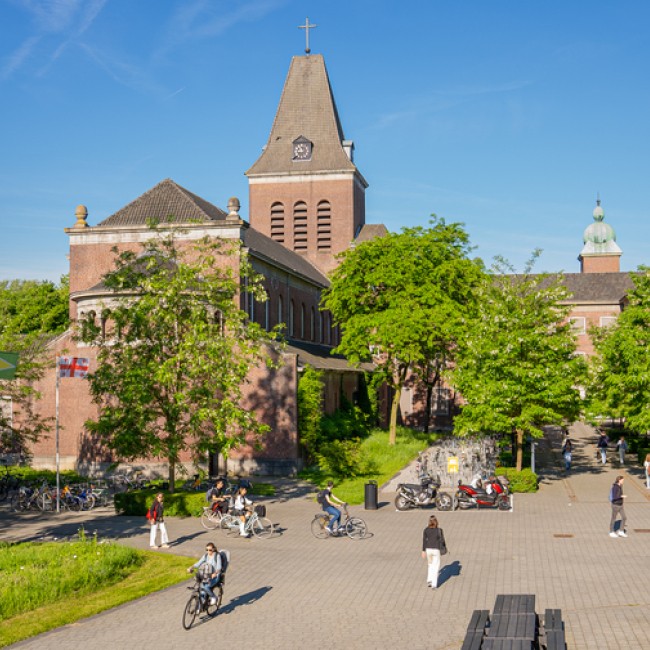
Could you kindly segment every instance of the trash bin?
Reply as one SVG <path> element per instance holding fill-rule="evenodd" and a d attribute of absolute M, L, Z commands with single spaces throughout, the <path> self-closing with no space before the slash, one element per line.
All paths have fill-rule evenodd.
<path fill-rule="evenodd" d="M 378 489 L 377 482 L 373 480 L 369 480 L 365 485 L 365 493 L 364 506 L 366 510 L 374 510 L 378 509 Z"/>

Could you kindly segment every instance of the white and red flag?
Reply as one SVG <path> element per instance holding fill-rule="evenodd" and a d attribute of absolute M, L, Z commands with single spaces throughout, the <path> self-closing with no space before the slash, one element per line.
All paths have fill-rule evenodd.
<path fill-rule="evenodd" d="M 89 368 L 89 358 L 67 357 L 58 357 L 59 377 L 64 378 L 69 377 L 82 378 L 87 375 Z"/>

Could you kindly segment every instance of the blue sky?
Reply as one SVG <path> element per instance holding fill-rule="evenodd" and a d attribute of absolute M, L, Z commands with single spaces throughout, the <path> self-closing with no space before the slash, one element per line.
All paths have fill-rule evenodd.
<path fill-rule="evenodd" d="M 353 0 L 0 0 L 0 111 L 2 127 L 0 171 L 1 278 L 59 279 L 67 270 L 68 240 L 62 229 L 73 226 L 75 206 L 86 204 L 92 226 L 168 177 L 224 209 L 230 196 L 239 196 L 247 218 L 248 189 L 244 172 L 257 158 L 268 137 L 291 57 L 304 53 L 304 17 L 319 26 L 311 33 L 311 52 L 324 54 L 346 137 L 355 141 L 355 162 L 367 180 L 367 222 L 385 224 L 391 230 L 428 223 L 431 212 L 465 224 L 477 253 L 487 261 L 501 254 L 520 270 L 536 246 L 544 250 L 535 270 L 577 272 L 583 231 L 591 222 L 597 193 L 623 252 L 621 268 L 628 271 L 650 261 L 649 181 L 650 103 L 648 36 L 650 5 L 647 1 L 559 0 L 528 2 L 473 0 Z"/>

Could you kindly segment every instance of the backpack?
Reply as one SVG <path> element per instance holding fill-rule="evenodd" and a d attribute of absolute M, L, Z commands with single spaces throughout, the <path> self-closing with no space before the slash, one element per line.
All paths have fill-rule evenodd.
<path fill-rule="evenodd" d="M 327 489 L 324 489 L 320 491 L 319 491 L 317 495 L 317 502 L 322 506 L 326 504 L 327 503 L 326 498 Z"/>

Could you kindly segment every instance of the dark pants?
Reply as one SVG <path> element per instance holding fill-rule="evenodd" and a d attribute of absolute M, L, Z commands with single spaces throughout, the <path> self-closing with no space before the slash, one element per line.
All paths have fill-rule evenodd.
<path fill-rule="evenodd" d="M 624 531 L 626 522 L 626 516 L 623 505 L 611 504 L 612 510 L 610 524 L 610 532 L 614 532 L 615 524 L 617 518 L 619 515 L 621 519 L 619 531 Z"/>

